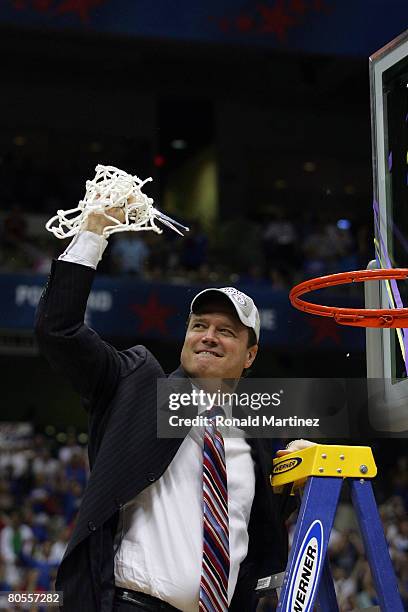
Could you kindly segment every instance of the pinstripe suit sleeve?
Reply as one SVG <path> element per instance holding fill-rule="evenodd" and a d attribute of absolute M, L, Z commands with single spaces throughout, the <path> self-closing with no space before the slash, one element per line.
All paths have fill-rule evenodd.
<path fill-rule="evenodd" d="M 96 332 L 89 328 L 84 322 L 85 311 L 89 294 L 95 274 L 94 270 L 88 267 L 64 261 L 54 261 L 49 279 L 37 309 L 35 331 L 40 350 L 54 368 L 70 381 L 72 385 L 88 403 L 101 398 L 109 401 L 115 390 L 120 376 L 127 367 L 135 366 L 136 356 L 132 364 L 113 347 L 101 339 Z"/>

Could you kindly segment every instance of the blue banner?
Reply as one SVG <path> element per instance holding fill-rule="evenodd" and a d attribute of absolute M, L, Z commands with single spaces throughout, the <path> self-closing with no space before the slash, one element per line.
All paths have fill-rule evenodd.
<path fill-rule="evenodd" d="M 77 29 L 126 35 L 147 38 L 254 45 L 264 45 L 282 49 L 304 51 L 310 53 L 341 54 L 368 56 L 405 30 L 408 26 L 408 7 L 405 0 L 318 0 L 204 0 L 200 1 L 136 0 L 1 0 L 0 5 L 0 23 L 55 29 Z"/>
<path fill-rule="evenodd" d="M 191 300 L 203 287 L 184 286 L 144 282 L 101 276 L 97 276 L 88 302 L 85 322 L 106 338 L 129 338 L 130 342 L 136 340 L 143 342 L 149 339 L 158 339 L 170 342 L 181 342 L 185 333 L 185 326 Z M 239 285 L 239 289 L 250 295 L 258 306 L 261 320 L 261 343 L 265 346 L 302 351 L 326 349 L 348 352 L 355 350 L 362 351 L 365 347 L 365 330 L 338 325 L 330 318 L 307 315 L 296 310 L 290 305 L 287 292 L 263 286 Z M 1 312 L 1 329 L 30 330 L 33 326 L 35 310 L 47 279 L 42 276 L 14 275 L 2 274 L 0 278 Z M 358 306 L 355 300 L 338 299 L 330 297 L 330 304 L 341 306 Z"/>

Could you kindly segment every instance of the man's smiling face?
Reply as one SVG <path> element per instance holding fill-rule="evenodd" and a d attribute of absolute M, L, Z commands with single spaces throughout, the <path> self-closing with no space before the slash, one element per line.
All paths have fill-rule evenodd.
<path fill-rule="evenodd" d="M 191 314 L 181 354 L 181 364 L 189 377 L 203 378 L 236 379 L 240 378 L 244 369 L 250 367 L 255 358 L 258 348 L 256 344 L 248 348 L 249 328 L 241 323 L 232 305 L 225 300 L 216 298 L 208 301 L 195 313 Z"/>

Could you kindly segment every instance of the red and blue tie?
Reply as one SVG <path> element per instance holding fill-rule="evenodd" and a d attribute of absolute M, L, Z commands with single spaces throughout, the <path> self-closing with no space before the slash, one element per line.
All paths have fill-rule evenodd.
<path fill-rule="evenodd" d="M 209 421 L 209 425 L 204 428 L 203 461 L 203 554 L 200 590 L 199 609 L 206 612 L 224 612 L 228 610 L 228 582 L 230 565 L 229 544 L 228 495 L 224 440 L 216 427 L 214 417 L 225 412 L 220 408 L 215 407 L 205 415 Z"/>

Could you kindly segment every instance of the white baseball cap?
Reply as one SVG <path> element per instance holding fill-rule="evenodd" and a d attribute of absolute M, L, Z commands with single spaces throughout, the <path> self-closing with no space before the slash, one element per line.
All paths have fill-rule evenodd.
<path fill-rule="evenodd" d="M 241 322 L 246 326 L 254 330 L 257 341 L 259 341 L 260 331 L 260 319 L 258 310 L 253 300 L 249 296 L 233 287 L 224 287 L 222 288 L 208 288 L 198 293 L 191 302 L 190 313 L 195 313 L 203 301 L 203 296 L 210 297 L 209 294 L 221 294 L 230 300 Z"/>

